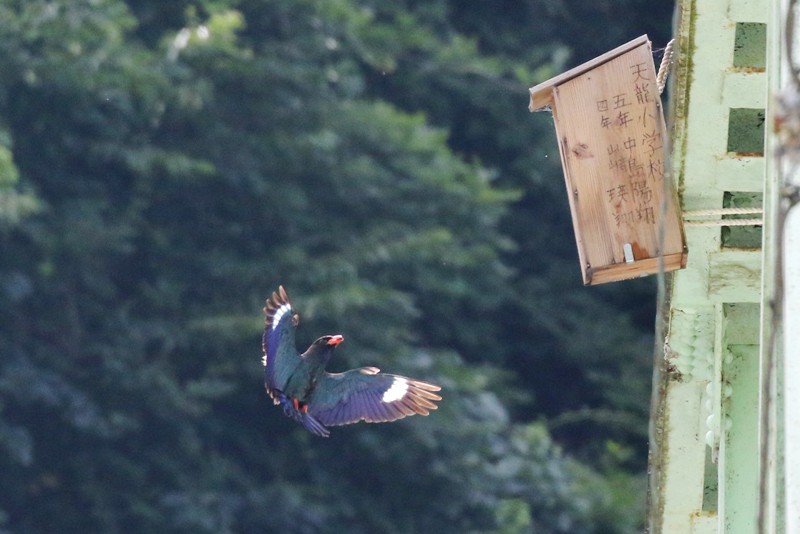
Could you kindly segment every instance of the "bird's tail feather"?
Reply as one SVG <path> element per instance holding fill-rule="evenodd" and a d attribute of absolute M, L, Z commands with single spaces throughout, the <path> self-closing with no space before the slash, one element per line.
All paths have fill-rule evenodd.
<path fill-rule="evenodd" d="M 323 437 L 329 437 L 330 431 L 312 416 L 306 413 L 302 413 L 301 416 L 302 417 L 301 422 L 305 428 L 314 434 Z"/>
<path fill-rule="evenodd" d="M 279 398 L 280 402 L 283 406 L 284 412 L 287 416 L 302 424 L 307 430 L 318 436 L 325 437 L 329 437 L 330 431 L 314 417 L 305 412 L 298 411 L 290 400 L 283 394 L 279 392 Z"/>

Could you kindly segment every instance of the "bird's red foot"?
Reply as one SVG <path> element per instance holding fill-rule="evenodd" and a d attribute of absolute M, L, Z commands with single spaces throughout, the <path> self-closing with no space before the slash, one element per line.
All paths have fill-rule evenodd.
<path fill-rule="evenodd" d="M 301 403 L 298 399 L 293 397 L 292 399 L 292 403 L 295 410 L 303 413 L 307 413 L 308 411 L 308 405 L 304 403 L 301 404 Z"/>

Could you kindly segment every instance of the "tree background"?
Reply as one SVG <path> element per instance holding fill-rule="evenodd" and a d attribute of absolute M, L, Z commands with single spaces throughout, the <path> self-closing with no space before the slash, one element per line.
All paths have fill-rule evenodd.
<path fill-rule="evenodd" d="M 590 288 L 582 286 L 551 116 L 527 113 L 527 88 L 646 32 L 658 48 L 669 40 L 672 2 L 643 0 L 547 1 L 205 0 L 0 0 L 0 532 L 565 532 L 638 532 L 643 524 L 655 283 L 648 279 Z M 260 344 L 263 300 L 284 283 L 302 317 L 298 343 L 303 346 L 322 333 L 343 333 L 347 340 L 332 363 L 334 370 L 370 365 L 440 383 L 444 397 L 440 411 L 392 424 L 334 428 L 330 439 L 316 439 L 273 407 L 263 392 Z"/>

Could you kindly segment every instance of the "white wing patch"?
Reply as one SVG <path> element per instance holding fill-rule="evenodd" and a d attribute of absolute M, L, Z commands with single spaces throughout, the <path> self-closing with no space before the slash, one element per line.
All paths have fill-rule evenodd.
<path fill-rule="evenodd" d="M 403 398 L 408 390 L 409 386 L 408 382 L 405 378 L 397 376 L 394 379 L 389 389 L 383 394 L 382 399 L 384 403 L 394 402 Z"/>
<path fill-rule="evenodd" d="M 274 330 L 280 322 L 283 316 L 287 313 L 291 313 L 291 306 L 289 303 L 285 303 L 275 310 L 273 317 L 272 326 L 272 330 Z"/>

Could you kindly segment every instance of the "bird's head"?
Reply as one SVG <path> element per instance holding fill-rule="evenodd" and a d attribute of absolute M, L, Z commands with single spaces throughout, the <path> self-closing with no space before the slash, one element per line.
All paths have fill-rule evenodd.
<path fill-rule="evenodd" d="M 336 334 L 338 335 L 329 335 L 323 336 L 317 339 L 312 345 L 321 348 L 334 348 L 340 344 L 344 341 L 344 336 Z"/>
<path fill-rule="evenodd" d="M 324 362 L 327 362 L 332 357 L 334 350 L 345 339 L 340 335 L 327 335 L 319 338 L 313 342 L 303 356 Z"/>

